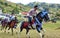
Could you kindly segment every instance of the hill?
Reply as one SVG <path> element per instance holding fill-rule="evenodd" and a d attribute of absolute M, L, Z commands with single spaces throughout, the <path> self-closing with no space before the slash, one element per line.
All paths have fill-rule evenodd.
<path fill-rule="evenodd" d="M 51 4 L 43 2 L 32 2 L 26 5 L 19 3 L 18 4 L 14 3 L 4 0 L 0 0 L 0 8 L 2 8 L 3 13 L 12 13 L 13 12 L 18 14 L 19 12 L 28 11 L 35 5 L 38 5 L 40 7 L 38 8 L 43 7 L 48 7 L 49 9 L 49 13 L 52 14 L 54 15 L 52 16 L 60 16 L 60 12 L 59 14 L 60 10 L 60 4 Z"/>
<path fill-rule="evenodd" d="M 41 7 L 48 7 L 49 9 L 49 13 L 54 15 L 55 17 L 55 15 L 60 16 L 60 12 L 59 14 L 60 10 L 60 4 L 55 4 L 42 2 L 32 2 L 27 5 L 28 6 L 33 7 L 34 5 L 38 5 L 39 9 Z"/>
<path fill-rule="evenodd" d="M 28 9 L 25 8 L 30 8 L 22 4 L 18 4 L 14 3 L 4 0 L 0 0 L 0 8 L 2 8 L 3 13 L 12 13 L 10 12 L 18 13 L 23 11 L 27 11 Z"/>

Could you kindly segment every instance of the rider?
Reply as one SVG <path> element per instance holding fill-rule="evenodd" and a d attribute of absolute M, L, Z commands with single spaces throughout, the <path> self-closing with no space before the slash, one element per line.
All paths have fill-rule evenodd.
<path fill-rule="evenodd" d="M 15 14 L 13 12 L 10 16 L 10 21 L 15 20 Z"/>
<path fill-rule="evenodd" d="M 13 12 L 10 16 L 10 22 L 14 20 L 17 21 L 15 19 L 16 17 L 14 13 Z M 15 23 L 14 27 L 15 29 L 17 25 Z"/>
<path fill-rule="evenodd" d="M 32 28 L 33 29 L 34 29 L 31 24 L 31 21 L 34 16 L 36 16 L 37 12 L 37 10 L 38 6 L 36 4 L 33 9 L 31 9 L 27 15 L 29 20 L 30 25 Z"/>

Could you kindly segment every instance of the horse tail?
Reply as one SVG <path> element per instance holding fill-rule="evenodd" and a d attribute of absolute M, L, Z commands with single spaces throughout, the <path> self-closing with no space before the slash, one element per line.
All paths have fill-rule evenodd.
<path fill-rule="evenodd" d="M 3 20 L 1 20 L 1 25 L 3 22 Z"/>
<path fill-rule="evenodd" d="M 24 22 L 25 21 L 21 22 L 20 27 L 20 33 L 23 29 Z"/>
<path fill-rule="evenodd" d="M 21 22 L 20 28 L 22 28 L 24 24 L 25 21 Z"/>

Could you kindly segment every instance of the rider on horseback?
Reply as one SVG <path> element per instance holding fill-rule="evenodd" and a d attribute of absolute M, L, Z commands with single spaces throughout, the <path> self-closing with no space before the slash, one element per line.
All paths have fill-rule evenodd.
<path fill-rule="evenodd" d="M 13 12 L 10 16 L 10 22 L 15 20 L 16 18 L 16 17 L 14 13 Z M 15 23 L 14 27 L 15 29 L 17 25 Z"/>
<path fill-rule="evenodd" d="M 15 20 L 15 14 L 13 12 L 10 16 L 10 21 Z"/>
<path fill-rule="evenodd" d="M 37 11 L 38 6 L 36 4 L 33 9 L 31 9 L 27 15 L 29 20 L 30 25 L 32 28 L 33 29 L 34 29 L 31 24 L 32 18 L 34 19 L 35 15 L 36 17 Z"/>

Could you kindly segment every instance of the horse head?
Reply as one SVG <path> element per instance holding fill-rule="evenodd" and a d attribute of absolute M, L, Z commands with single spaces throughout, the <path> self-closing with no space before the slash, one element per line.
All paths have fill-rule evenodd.
<path fill-rule="evenodd" d="M 15 22 L 18 23 L 19 23 L 17 17 L 15 17 Z"/>
<path fill-rule="evenodd" d="M 14 19 L 9 22 L 9 26 L 12 28 L 15 26 L 17 26 L 18 21 L 16 16 Z"/>
<path fill-rule="evenodd" d="M 49 16 L 47 15 L 49 14 L 45 14 L 44 16 L 44 20 L 45 22 L 50 20 Z"/>
<path fill-rule="evenodd" d="M 41 21 L 44 19 L 44 21 L 48 21 L 49 19 L 49 17 L 48 12 L 39 12 L 36 17 Z"/>

